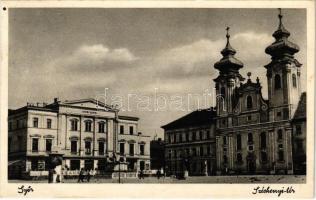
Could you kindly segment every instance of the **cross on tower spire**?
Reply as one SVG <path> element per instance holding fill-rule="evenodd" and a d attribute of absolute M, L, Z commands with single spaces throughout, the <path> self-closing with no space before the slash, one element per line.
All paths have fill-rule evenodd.
<path fill-rule="evenodd" d="M 279 29 L 283 28 L 282 25 L 283 27 L 282 20 L 283 17 L 281 8 L 278 8 L 279 12 L 278 19 L 279 17 Z"/>
<path fill-rule="evenodd" d="M 229 39 L 230 35 L 229 36 L 229 31 L 230 27 L 228 26 L 227 26 L 226 30 L 227 34 L 226 32 L 226 38 Z"/>

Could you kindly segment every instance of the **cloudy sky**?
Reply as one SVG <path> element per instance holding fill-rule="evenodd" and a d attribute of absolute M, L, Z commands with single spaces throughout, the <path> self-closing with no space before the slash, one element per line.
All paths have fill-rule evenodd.
<path fill-rule="evenodd" d="M 26 102 L 52 102 L 54 97 L 64 100 L 92 98 L 104 93 L 106 87 L 108 96 L 117 97 L 121 95 L 125 108 L 122 114 L 140 117 L 140 130 L 145 134 L 163 136 L 161 126 L 197 108 L 196 102 L 185 102 L 183 107 L 190 109 L 156 109 L 152 106 L 148 109 L 135 109 L 139 102 L 135 95 L 142 96 L 142 103 L 147 102 L 145 95 L 149 96 L 148 101 L 153 105 L 155 95 L 169 97 L 169 104 L 174 96 L 187 97 L 187 94 L 201 94 L 214 88 L 213 80 L 219 73 L 212 67 L 221 57 L 220 51 L 225 45 L 225 27 L 230 25 L 231 44 L 237 51 L 236 57 L 244 63 L 241 73 L 245 78 L 248 71 L 252 72 L 253 81 L 258 75 L 263 86 L 263 94 L 266 98 L 266 72 L 263 66 L 269 62 L 270 58 L 264 51 L 267 46 L 274 41 L 272 34 L 278 26 L 277 9 L 101 9 L 73 9 L 9 9 L 9 108 L 16 108 L 26 105 Z M 302 73 L 302 89 L 306 90 L 306 11 L 302 9 L 283 9 L 283 21 L 285 26 L 291 33 L 290 39 L 300 46 L 301 50 L 295 57 L 303 64 Z M 130 105 L 130 112 L 126 107 L 127 94 L 135 94 L 129 99 Z M 159 107 L 159 97 L 157 101 Z"/>

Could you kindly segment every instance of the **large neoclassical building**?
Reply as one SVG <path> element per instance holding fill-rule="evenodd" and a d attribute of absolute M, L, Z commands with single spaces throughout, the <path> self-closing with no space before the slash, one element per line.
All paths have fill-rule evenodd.
<path fill-rule="evenodd" d="M 185 130 L 191 139 L 198 132 L 206 130 L 214 130 L 214 143 L 210 142 L 211 149 L 216 149 L 216 160 L 212 161 L 216 164 L 216 174 L 266 174 L 285 173 L 289 174 L 306 172 L 306 93 L 301 92 L 301 63 L 293 57 L 299 50 L 298 46 L 289 40 L 290 33 L 283 25 L 281 11 L 279 17 L 279 26 L 273 34 L 275 41 L 264 50 L 271 58 L 271 62 L 265 65 L 268 87 L 268 99 L 264 99 L 262 95 L 262 86 L 259 79 L 251 80 L 251 73 L 246 74 L 250 77 L 246 79 L 238 71 L 245 66 L 242 62 L 233 56 L 237 53 L 229 42 L 230 35 L 227 28 L 227 42 L 225 47 L 221 52 L 223 58 L 214 64 L 214 68 L 219 71 L 218 77 L 214 79 L 216 87 L 216 114 L 211 113 L 207 116 L 200 115 L 195 119 L 190 120 L 203 121 L 209 126 L 199 126 L 193 132 L 184 125 L 175 128 L 169 125 L 164 126 L 166 142 L 165 156 L 171 155 L 168 160 L 170 173 L 175 173 L 183 167 L 174 164 L 178 158 L 177 153 L 181 140 L 176 139 L 182 135 L 181 129 Z M 194 174 L 203 174 L 207 165 L 203 165 L 204 160 L 212 160 L 203 158 L 204 154 L 195 154 L 192 150 L 188 152 L 191 157 L 191 163 L 195 163 L 197 159 L 201 161 L 198 168 L 188 169 Z M 198 139 L 198 143 L 193 140 L 188 140 L 190 144 L 184 144 L 183 149 L 194 145 L 203 146 L 207 142 L 203 139 Z"/>
<path fill-rule="evenodd" d="M 138 118 L 134 117 L 119 115 L 118 110 L 93 99 L 88 99 L 62 102 L 55 99 L 53 103 L 49 104 L 28 104 L 21 108 L 14 110 L 9 110 L 8 124 L 9 126 L 8 145 L 9 157 L 9 177 L 25 177 L 35 175 L 43 175 L 47 174 L 49 159 L 49 155 L 53 153 L 61 154 L 63 158 L 63 165 L 68 172 L 75 172 L 82 168 L 102 171 L 106 171 L 113 153 L 118 157 L 122 156 L 127 166 L 127 171 L 150 170 L 150 136 L 146 136 L 138 132 Z"/>

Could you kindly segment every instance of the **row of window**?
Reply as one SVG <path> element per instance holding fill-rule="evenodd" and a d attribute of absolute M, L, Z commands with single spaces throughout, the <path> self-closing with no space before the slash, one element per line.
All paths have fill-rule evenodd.
<path fill-rule="evenodd" d="M 39 150 L 39 138 L 32 138 L 32 152 L 38 152 Z M 45 139 L 45 151 L 47 152 L 51 152 L 52 150 L 52 139 Z"/>
<path fill-rule="evenodd" d="M 266 149 L 267 145 L 267 139 L 266 134 L 267 133 L 264 132 L 260 133 L 260 149 Z M 237 150 L 241 150 L 242 148 L 242 138 L 240 134 L 238 134 L 236 138 L 236 142 Z M 252 145 L 254 143 L 253 139 L 253 135 L 252 133 L 248 133 L 247 141 L 248 145 Z M 277 132 L 277 139 L 278 141 L 282 141 L 283 137 L 283 133 L 281 129 L 280 128 Z M 223 144 L 224 146 L 228 144 L 227 137 L 228 136 L 224 136 L 223 139 Z"/>
<path fill-rule="evenodd" d="M 105 142 L 101 141 L 99 141 L 98 144 L 98 155 L 105 155 L 105 153 L 106 147 Z M 78 141 L 76 140 L 72 140 L 71 143 L 71 154 L 77 154 L 78 152 Z M 91 147 L 92 146 L 91 141 L 86 140 L 84 146 L 85 144 L 85 153 L 86 155 L 90 155 L 92 154 Z"/>
<path fill-rule="evenodd" d="M 36 117 L 34 117 L 33 120 L 33 126 L 34 128 L 38 128 L 39 124 L 39 119 Z M 46 122 L 46 128 L 51 129 L 52 127 L 52 120 L 51 119 L 47 119 Z"/>
<path fill-rule="evenodd" d="M 79 129 L 79 125 L 78 127 L 79 120 L 77 119 L 72 119 L 71 121 L 70 119 L 71 125 L 70 130 L 73 131 L 78 131 Z M 98 132 L 101 133 L 105 133 L 106 131 L 106 122 L 102 121 L 100 122 L 98 122 Z M 92 121 L 90 120 L 86 120 L 85 123 L 85 132 L 92 132 Z M 33 127 L 38 128 L 38 124 L 39 120 L 37 117 L 34 117 L 33 120 Z M 50 129 L 52 126 L 52 121 L 51 119 L 47 119 L 47 124 L 46 128 Z M 125 132 L 124 129 L 124 125 L 120 125 L 119 133 L 122 134 L 126 133 Z M 129 134 L 132 135 L 134 134 L 134 126 L 129 126 Z M 12 123 L 9 123 L 9 130 L 13 129 L 12 128 Z"/>
<path fill-rule="evenodd" d="M 39 150 L 39 138 L 32 138 L 32 152 L 38 152 Z M 71 153 L 73 154 L 77 154 L 78 150 L 78 141 L 71 141 Z M 51 152 L 52 150 L 52 139 L 46 139 L 45 142 L 45 148 L 46 152 Z M 91 141 L 85 141 L 85 153 L 86 155 L 90 155 L 92 153 L 91 150 Z M 100 141 L 98 144 L 99 144 L 99 150 L 98 148 L 99 155 L 104 155 L 105 153 L 105 142 Z"/>
<path fill-rule="evenodd" d="M 70 130 L 73 131 L 78 131 L 78 126 L 79 120 L 75 119 L 71 119 L 73 120 L 70 120 L 71 124 Z M 100 122 L 98 122 L 98 132 L 101 133 L 105 133 L 106 129 L 106 122 L 102 121 Z M 87 120 L 86 122 L 85 120 L 85 132 L 91 132 L 92 130 L 92 122 L 91 120 Z M 38 128 L 38 124 L 39 120 L 37 117 L 34 117 L 33 120 L 33 127 Z M 52 127 L 52 121 L 51 119 L 47 119 L 46 126 L 46 128 L 51 129 Z"/>
<path fill-rule="evenodd" d="M 125 133 L 124 126 L 125 125 L 120 125 L 119 132 L 120 134 L 124 134 Z M 134 134 L 134 126 L 129 126 L 129 134 L 132 135 Z"/>
<path fill-rule="evenodd" d="M 266 151 L 261 151 L 260 154 L 260 160 L 262 163 L 266 163 L 268 160 L 268 156 Z M 243 163 L 243 159 L 242 152 L 241 154 L 240 152 L 236 154 L 236 162 L 237 164 L 241 164 Z M 279 149 L 278 152 L 278 161 L 282 162 L 283 160 L 284 162 L 284 153 L 283 149 Z M 227 164 L 228 162 L 228 158 L 226 154 L 224 154 L 223 157 L 223 163 Z"/>
<path fill-rule="evenodd" d="M 79 120 L 75 119 L 71 119 L 73 120 L 70 120 L 71 124 L 70 130 L 73 131 L 77 131 L 79 130 L 78 126 Z M 105 133 L 106 131 L 106 122 L 102 121 L 98 122 L 98 132 L 101 133 Z M 85 124 L 84 129 L 85 132 L 92 132 L 92 122 L 91 120 L 87 120 L 83 123 Z"/>
<path fill-rule="evenodd" d="M 135 145 L 134 143 L 130 143 L 129 146 L 129 155 L 134 156 L 135 154 Z M 125 155 L 126 151 L 125 153 L 125 143 L 119 143 L 119 144 L 120 155 Z M 141 155 L 145 155 L 145 144 L 139 144 L 139 154 Z"/>
<path fill-rule="evenodd" d="M 17 120 L 16 121 L 16 129 L 23 128 L 27 127 L 26 126 L 26 119 L 19 119 Z M 13 130 L 13 122 L 11 121 L 9 121 L 8 126 L 9 131 Z"/>
<path fill-rule="evenodd" d="M 168 142 L 171 143 L 186 142 L 191 141 L 206 140 L 211 139 L 211 135 L 209 130 L 205 131 L 205 135 L 202 131 L 194 131 L 190 133 L 188 133 L 188 132 L 184 134 L 180 133 L 178 134 L 176 133 L 172 134 L 168 134 Z M 204 137 L 202 136 L 204 135 Z"/>
<path fill-rule="evenodd" d="M 276 74 L 274 79 L 275 85 L 274 84 L 275 89 L 281 89 L 282 87 L 282 83 L 281 76 L 278 74 Z M 292 84 L 295 89 L 297 86 L 297 82 L 296 75 L 294 74 L 292 74 Z"/>
<path fill-rule="evenodd" d="M 277 91 L 277 89 L 281 89 L 282 87 L 282 83 L 281 76 L 278 74 L 276 74 L 274 78 L 274 87 Z M 251 96 L 247 96 L 246 101 L 246 108 L 248 109 L 252 109 L 253 107 L 253 101 Z M 297 86 L 296 75 L 294 74 L 292 74 L 292 84 L 295 89 Z M 225 96 L 226 92 L 225 87 L 221 87 L 220 93 L 223 99 L 224 97 L 225 99 L 226 94 Z"/>
<path fill-rule="evenodd" d="M 174 149 L 175 150 L 169 150 L 168 153 L 168 157 L 169 159 L 174 158 L 180 158 L 192 156 L 210 156 L 212 152 L 211 151 L 211 147 L 209 146 L 206 147 L 206 151 L 205 152 L 205 148 L 202 146 L 198 147 L 188 148 L 182 150 L 178 150 Z"/>

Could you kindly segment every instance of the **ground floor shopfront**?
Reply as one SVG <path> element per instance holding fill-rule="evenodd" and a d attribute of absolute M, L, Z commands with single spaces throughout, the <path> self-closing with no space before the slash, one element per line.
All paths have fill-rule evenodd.
<path fill-rule="evenodd" d="M 81 169 L 86 170 L 93 171 L 94 174 L 102 174 L 111 173 L 119 168 L 115 168 L 119 163 L 108 160 L 108 158 L 104 157 L 103 158 L 97 157 L 90 157 L 86 158 L 78 157 L 62 157 L 62 169 L 64 174 L 69 176 L 74 175 L 78 175 Z M 51 158 L 48 156 L 30 156 L 32 157 L 20 158 L 13 161 L 9 161 L 8 174 L 9 179 L 24 179 L 29 178 L 33 176 L 47 176 L 50 166 Z M 150 171 L 150 160 L 141 158 L 128 158 L 121 161 L 120 166 L 121 171 L 137 172 L 143 170 Z"/>
<path fill-rule="evenodd" d="M 201 175 L 205 176 L 215 175 L 216 169 L 216 159 L 212 157 L 195 157 L 193 158 L 188 158 L 172 160 L 167 160 L 166 165 L 166 172 L 168 176 L 171 175 L 179 175 L 184 174 L 186 170 L 187 171 L 189 176 L 197 176 Z"/>

